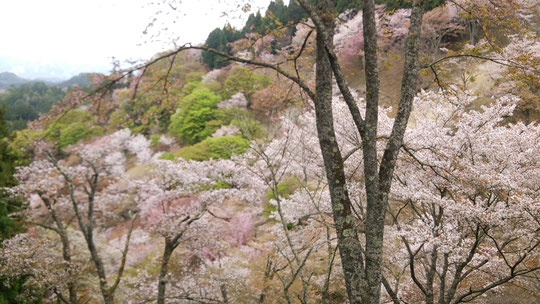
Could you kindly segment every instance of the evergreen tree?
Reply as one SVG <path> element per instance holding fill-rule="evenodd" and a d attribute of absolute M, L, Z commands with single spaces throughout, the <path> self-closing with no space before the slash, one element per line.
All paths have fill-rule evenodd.
<path fill-rule="evenodd" d="M 16 185 L 17 182 L 13 175 L 15 171 L 15 163 L 17 159 L 16 155 L 9 145 L 8 140 L 9 133 L 8 124 L 5 118 L 6 110 L 5 106 L 0 107 L 0 187 L 10 187 Z M 25 231 L 20 218 L 13 218 L 11 215 L 15 212 L 19 211 L 23 203 L 19 200 L 12 199 L 6 194 L 4 190 L 0 190 L 0 245 L 6 239 L 10 238 L 16 234 Z M 0 304 L 37 303 L 22 295 L 24 294 L 33 294 L 32 290 L 25 290 L 28 288 L 24 284 L 27 278 L 23 277 L 15 278 L 10 278 L 8 283 L 7 278 L 0 277 Z"/>
<path fill-rule="evenodd" d="M 301 21 L 303 19 L 307 18 L 307 15 L 297 2 L 293 1 L 290 1 L 286 14 L 287 14 L 287 18 L 286 19 L 288 23 L 297 23 Z"/>
<path fill-rule="evenodd" d="M 5 118 L 6 107 L 0 107 L 0 187 L 10 187 L 16 185 L 16 180 L 13 176 L 15 169 L 15 163 L 17 158 L 14 152 L 9 145 L 7 140 L 9 135 L 8 125 Z M 9 218 L 9 214 L 19 210 L 21 205 L 20 202 L 10 199 L 8 197 L 3 190 L 0 190 L 0 241 L 8 238 L 21 231 L 22 227 L 19 222 Z"/>
<path fill-rule="evenodd" d="M 221 52 L 229 53 L 230 51 L 229 43 L 231 43 L 242 38 L 243 37 L 243 33 L 234 29 L 230 24 L 226 24 L 222 29 L 218 28 L 214 29 L 209 35 L 205 43 L 206 46 Z M 203 63 L 212 69 L 219 68 L 223 67 L 229 64 L 229 61 L 223 59 L 223 57 L 206 51 L 203 51 L 202 55 L 203 59 Z"/>
<path fill-rule="evenodd" d="M 307 14 L 296 1 L 292 0 L 286 6 L 282 0 L 271 1 L 263 18 L 259 10 L 256 14 L 250 14 L 246 22 L 241 31 L 237 31 L 228 24 L 221 29 L 217 28 L 212 31 L 207 38 L 205 45 L 219 51 L 230 53 L 230 49 L 229 44 L 244 37 L 246 33 L 255 33 L 263 35 L 283 25 L 295 24 L 306 18 Z M 334 11 L 338 14 L 351 10 L 358 13 L 362 6 L 362 0 L 336 0 L 334 3 Z M 212 69 L 220 68 L 229 64 L 229 61 L 215 54 L 203 51 L 203 62 Z M 396 9 L 412 7 L 412 0 L 374 0 L 379 4 L 386 4 L 386 9 L 390 11 Z M 445 3 L 445 0 L 425 0 L 424 5 L 426 10 L 430 10 Z M 272 47 L 272 54 L 279 48 L 276 41 Z M 295 29 L 293 28 L 288 34 L 293 35 Z"/>
<path fill-rule="evenodd" d="M 359 11 L 362 5 L 362 4 L 361 0 L 338 0 L 334 2 L 336 14 L 337 13 L 339 14 L 351 9 L 355 12 Z"/>
<path fill-rule="evenodd" d="M 257 32 L 255 33 L 263 34 L 264 33 L 263 20 L 263 19 L 261 14 L 259 10 L 255 16 L 252 33 L 253 32 Z"/>

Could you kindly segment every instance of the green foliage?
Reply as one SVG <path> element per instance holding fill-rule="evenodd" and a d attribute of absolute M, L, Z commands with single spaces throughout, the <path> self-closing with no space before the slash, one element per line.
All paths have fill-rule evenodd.
<path fill-rule="evenodd" d="M 357 12 L 361 9 L 362 5 L 362 1 L 360 0 L 336 0 L 334 3 L 336 13 L 340 14 L 350 9 L 354 11 L 352 12 Z"/>
<path fill-rule="evenodd" d="M 50 87 L 40 82 L 35 82 L 22 85 L 16 88 L 11 88 L 4 94 L 0 94 L 0 104 L 7 105 L 7 111 L 4 118 L 7 120 L 10 130 L 21 130 L 25 128 L 27 122 L 37 119 L 40 113 L 44 113 L 48 111 L 54 103 L 64 98 L 65 92 L 61 89 L 57 87 Z"/>
<path fill-rule="evenodd" d="M 156 148 L 158 144 L 159 140 L 160 139 L 162 135 L 160 134 L 154 134 L 150 136 L 151 147 L 154 148 Z"/>
<path fill-rule="evenodd" d="M 7 123 L 4 118 L 5 112 L 5 108 L 0 108 L 0 187 L 8 187 L 15 186 L 17 182 L 13 175 L 15 172 L 15 167 L 17 163 L 18 157 L 11 147 L 8 142 L 8 136 Z M 5 239 L 9 238 L 15 234 L 21 232 L 23 228 L 21 222 L 9 216 L 11 213 L 16 212 L 23 206 L 21 201 L 9 198 L 5 191 L 0 189 L 0 242 Z"/>
<path fill-rule="evenodd" d="M 208 89 L 203 87 L 199 87 L 191 94 L 182 99 L 179 103 L 179 110 L 171 118 L 171 123 L 169 127 L 169 132 L 178 138 L 184 143 L 191 144 L 199 143 L 207 138 L 223 125 L 235 125 L 241 132 L 243 137 L 247 139 L 253 139 L 261 136 L 263 128 L 259 122 L 251 118 L 250 113 L 237 109 L 218 109 L 217 106 L 221 98 Z M 186 147 L 186 153 L 193 151 L 198 153 L 202 153 L 207 150 L 199 147 L 193 148 Z M 198 158 L 207 159 L 215 156 L 209 155 L 203 155 Z M 195 157 L 189 156 L 189 160 Z"/>
<path fill-rule="evenodd" d="M 225 182 L 218 182 L 214 184 L 203 184 L 199 185 L 199 191 L 217 190 L 222 189 L 229 189 L 233 186 Z"/>
<path fill-rule="evenodd" d="M 169 160 L 173 160 L 175 159 L 175 155 L 174 153 L 166 152 L 160 155 L 162 156 L 159 156 L 159 159 Z"/>
<path fill-rule="evenodd" d="M 182 91 L 183 94 L 188 95 L 192 93 L 195 89 L 201 85 L 201 81 L 199 80 L 195 81 L 188 82 L 183 88 Z"/>
<path fill-rule="evenodd" d="M 0 187 L 11 187 L 16 185 L 17 181 L 13 176 L 18 159 L 17 155 L 8 142 L 8 135 L 9 135 L 7 123 L 5 119 L 5 108 L 0 106 Z M 23 206 L 22 201 L 10 198 L 4 190 L 0 190 L 0 245 L 3 240 L 10 238 L 18 233 L 24 232 L 24 227 L 21 218 L 17 217 L 12 217 L 14 213 L 20 211 Z M 0 277 L 0 304 L 5 303 L 38 303 L 42 302 L 27 297 L 39 292 L 23 285 L 28 278 L 24 277 L 6 278 Z"/>
<path fill-rule="evenodd" d="M 283 25 L 295 24 L 308 17 L 302 7 L 294 1 L 290 1 L 288 6 L 281 0 L 271 1 L 265 13 L 265 17 L 262 17 L 260 11 L 255 14 L 250 14 L 246 23 L 242 30 L 243 33 L 256 33 L 262 35 L 271 31 Z"/>
<path fill-rule="evenodd" d="M 46 139 L 52 142 L 57 142 L 60 149 L 76 143 L 81 140 L 104 134 L 102 128 L 96 125 L 96 121 L 93 116 L 83 111 L 77 110 L 70 111 L 56 123 L 48 127 L 46 131 Z"/>
<path fill-rule="evenodd" d="M 307 18 L 307 13 L 294 1 L 289 1 L 289 5 L 285 5 L 283 0 L 271 1 L 263 17 L 259 11 L 255 14 L 251 13 L 241 31 L 236 30 L 227 25 L 222 28 L 216 28 L 209 34 L 206 40 L 205 45 L 216 50 L 230 54 L 230 43 L 242 38 L 248 33 L 255 33 L 261 35 L 266 34 L 285 25 L 295 24 Z M 334 0 L 336 14 L 340 14 L 348 10 L 351 10 L 356 13 L 361 9 L 362 4 L 362 0 Z M 209 52 L 203 51 L 203 60 L 204 64 L 212 69 L 220 68 L 230 63 L 222 57 Z M 392 10 L 402 8 L 410 8 L 412 5 L 412 0 L 376 0 L 376 4 L 387 4 L 386 10 Z M 446 0 L 424 0 L 424 6 L 426 10 L 430 10 L 438 6 L 443 4 Z M 291 28 L 291 35 L 296 28 Z M 310 1 L 313 5 L 315 1 Z"/>
<path fill-rule="evenodd" d="M 44 131 L 38 130 L 25 129 L 23 130 L 15 131 L 11 139 L 9 144 L 12 151 L 17 155 L 16 166 L 21 166 L 28 165 L 31 161 L 31 156 L 29 152 L 30 146 L 30 142 L 36 141 L 44 135 Z"/>
<path fill-rule="evenodd" d="M 213 92 L 218 95 L 222 95 L 223 89 L 220 83 L 215 81 L 210 81 L 212 82 L 207 82 L 201 83 L 201 85 L 199 86 L 207 88 Z"/>
<path fill-rule="evenodd" d="M 229 189 L 233 187 L 229 184 L 225 182 L 221 181 L 215 184 L 214 189 Z"/>
<path fill-rule="evenodd" d="M 297 179 L 293 177 L 289 177 L 284 180 L 277 185 L 277 195 L 281 198 L 287 198 L 297 190 L 301 186 Z M 267 202 L 264 207 L 263 212 L 263 216 L 269 217 L 273 211 L 277 211 L 277 207 L 274 205 Z M 268 189 L 266 195 L 268 201 L 276 199 L 276 191 L 273 189 Z M 289 224 L 286 226 L 290 229 L 294 228 L 294 224 Z"/>
<path fill-rule="evenodd" d="M 263 209 L 262 215 L 265 217 L 269 218 L 272 213 L 272 212 L 277 211 L 277 207 L 276 206 L 271 204 L 267 202 L 267 203 L 264 204 Z"/>
<path fill-rule="evenodd" d="M 180 157 L 186 160 L 190 160 L 203 161 L 211 159 L 230 159 L 233 155 L 242 154 L 250 147 L 250 141 L 239 136 L 225 136 L 216 138 L 210 137 L 201 142 L 191 146 L 184 147 L 174 154 L 175 157 Z M 161 157 L 165 159 L 169 159 L 171 155 Z"/>
<path fill-rule="evenodd" d="M 267 76 L 256 73 L 245 67 L 241 66 L 235 66 L 231 71 L 228 77 L 225 81 L 224 87 L 226 92 L 224 98 L 227 99 L 236 93 L 242 92 L 249 101 L 253 93 L 266 87 L 270 84 L 270 80 Z"/>
<path fill-rule="evenodd" d="M 25 283 L 30 277 L 26 276 L 22 276 L 17 278 L 0 278 L 0 304 L 40 304 L 44 302 L 42 300 L 43 296 L 42 291 L 34 287 L 25 285 Z"/>
<path fill-rule="evenodd" d="M 77 143 L 78 141 L 96 136 L 102 135 L 103 131 L 99 128 L 87 123 L 81 124 L 75 124 L 77 123 L 68 125 L 60 131 L 59 143 L 59 147 L 61 148 Z"/>
<path fill-rule="evenodd" d="M 227 24 L 221 29 L 217 28 L 212 31 L 206 39 L 205 46 L 224 53 L 230 53 L 231 49 L 228 44 L 237 40 L 243 37 L 243 34 L 230 26 L 231 25 Z M 224 67 L 230 63 L 222 57 L 210 52 L 203 51 L 202 55 L 203 59 L 203 63 L 212 69 Z"/>
<path fill-rule="evenodd" d="M 222 110 L 223 116 L 222 120 L 227 122 L 224 124 L 229 124 L 237 127 L 240 131 L 243 137 L 247 139 L 251 140 L 263 137 L 264 129 L 260 122 L 256 120 L 251 117 L 251 113 L 237 109 L 226 109 Z"/>
<path fill-rule="evenodd" d="M 258 10 L 257 14 L 250 14 L 242 30 L 243 33 L 257 33 L 261 34 L 264 33 L 264 29 L 262 25 L 263 23 L 261 14 Z"/>
<path fill-rule="evenodd" d="M 431 10 L 437 7 L 445 4 L 446 0 L 425 0 L 424 3 L 424 8 L 427 10 Z"/>
<path fill-rule="evenodd" d="M 23 231 L 23 227 L 22 222 L 18 219 L 11 218 L 11 214 L 18 211 L 22 206 L 22 202 L 16 200 L 10 199 L 6 193 L 3 190 L 0 194 L 0 201 L 1 199 L 0 208 L 0 242 L 6 239 L 10 238 L 16 234 Z M 4 162 L 3 164 L 5 166 Z"/>
<path fill-rule="evenodd" d="M 194 90 L 191 94 L 180 100 L 179 104 L 179 108 L 175 114 L 171 116 L 171 123 L 169 126 L 169 131 L 172 135 L 177 137 L 182 141 L 189 144 L 193 144 L 201 141 L 212 134 L 219 127 L 220 123 L 215 121 L 218 112 L 217 105 L 221 100 L 219 96 L 215 94 L 207 88 L 202 87 Z"/>
<path fill-rule="evenodd" d="M 207 143 L 210 156 L 210 158 L 215 159 L 230 159 L 234 155 L 241 154 L 245 152 L 250 146 L 250 141 L 239 136 L 222 136 L 224 137 L 209 138 L 204 141 Z"/>
<path fill-rule="evenodd" d="M 119 105 L 109 117 L 110 130 L 114 130 L 127 127 L 135 134 L 144 134 L 146 135 L 167 130 L 170 123 L 170 116 L 174 114 L 177 107 L 176 103 L 178 99 L 186 94 L 182 92 L 182 89 L 187 83 L 200 81 L 202 76 L 208 71 L 199 61 L 197 56 L 193 56 L 192 52 L 186 51 L 178 54 L 173 62 L 167 60 L 163 60 L 155 63 L 148 67 L 139 83 L 135 97 L 132 90 L 120 90 L 115 92 L 114 98 Z M 163 78 L 167 76 L 167 85 L 165 88 Z"/>
<path fill-rule="evenodd" d="M 362 0 L 338 0 L 334 1 L 336 14 L 337 13 L 339 14 L 351 9 L 355 13 L 362 9 Z M 386 4 L 386 10 L 390 11 L 403 8 L 411 8 L 413 1 L 411 0 L 375 0 L 375 4 Z M 431 10 L 438 6 L 444 4 L 445 0 L 423 0 L 425 10 Z"/>
<path fill-rule="evenodd" d="M 201 82 L 203 77 L 206 73 L 197 71 L 198 72 L 191 72 L 187 74 L 186 73 L 185 81 L 189 83 L 190 82 Z"/>
<path fill-rule="evenodd" d="M 156 127 L 160 130 L 166 130 L 169 123 L 170 116 L 174 113 L 175 104 L 176 104 L 174 96 L 179 95 L 179 91 L 173 89 L 169 93 L 169 99 L 162 99 L 160 95 L 154 91 L 150 91 L 143 94 L 138 94 L 134 99 L 129 96 L 125 96 L 118 110 L 111 114 L 109 121 L 112 129 L 128 127 L 134 134 L 149 134 L 152 128 Z M 131 95 L 126 92 L 125 95 Z"/>

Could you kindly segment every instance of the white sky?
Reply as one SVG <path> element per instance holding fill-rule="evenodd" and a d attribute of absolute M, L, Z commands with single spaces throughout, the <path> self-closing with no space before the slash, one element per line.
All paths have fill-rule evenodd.
<path fill-rule="evenodd" d="M 35 75 L 47 74 L 51 77 L 65 78 L 80 72 L 99 71 L 104 72 L 110 70 L 112 56 L 119 60 L 148 58 L 161 50 L 173 48 L 172 40 L 177 39 L 178 43 L 203 43 L 209 32 L 216 27 L 222 27 L 227 21 L 238 27 L 242 25 L 247 15 L 239 9 L 248 1 L 234 0 L 176 0 L 176 10 L 172 10 L 168 4 L 169 0 L 0 0 L 0 72 L 10 71 L 27 78 L 40 77 Z M 251 12 L 260 8 L 263 14 L 270 0 L 251 0 Z M 154 25 L 144 36 L 143 32 L 154 16 L 158 18 Z M 159 7 L 166 9 L 157 14 Z M 162 3 L 158 8 L 155 3 Z"/>

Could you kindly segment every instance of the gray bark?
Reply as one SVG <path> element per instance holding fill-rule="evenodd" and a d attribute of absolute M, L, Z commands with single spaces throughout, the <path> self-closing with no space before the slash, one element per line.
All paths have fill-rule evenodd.
<path fill-rule="evenodd" d="M 344 171 L 343 159 L 337 142 L 333 123 L 332 100 L 332 69 L 325 46 L 325 41 L 322 31 L 317 31 L 316 83 L 315 106 L 317 131 L 328 181 L 332 205 L 332 210 L 338 238 L 338 246 L 343 265 L 343 269 L 350 303 L 362 303 L 362 297 L 365 286 L 365 282 L 363 278 L 363 257 L 361 244 L 359 240 L 350 198 L 348 193 Z M 328 38 L 326 43 L 331 43 L 333 35 L 333 1 L 319 1 L 317 9 L 327 30 L 326 34 Z"/>
<path fill-rule="evenodd" d="M 66 228 L 60 219 L 57 215 L 48 197 L 41 195 L 40 196 L 42 200 L 46 206 L 56 226 L 54 230 L 60 237 L 62 245 L 62 253 L 63 259 L 69 266 L 71 263 L 71 246 L 70 242 Z M 77 284 L 74 280 L 67 283 L 69 298 L 69 302 L 72 304 L 76 304 L 78 300 L 77 297 Z M 71 268 L 69 272 L 71 278 Z"/>
<path fill-rule="evenodd" d="M 171 256 L 173 252 L 176 247 L 172 242 L 166 239 L 165 244 L 163 255 L 161 261 L 161 265 L 159 277 L 158 286 L 157 304 L 165 304 L 165 294 L 167 281 L 166 278 L 168 271 L 168 266 Z"/>
<path fill-rule="evenodd" d="M 366 86 L 366 114 L 364 120 L 349 89 L 332 46 L 333 37 L 332 22 L 324 19 L 332 12 L 332 4 L 327 1 L 319 1 L 316 14 L 307 2 L 303 0 L 300 5 L 308 12 L 317 28 L 317 68 L 315 100 L 318 134 L 326 170 L 332 202 L 340 252 L 349 299 L 351 303 L 379 304 L 380 300 L 380 292 L 382 281 L 382 264 L 385 214 L 396 160 L 400 150 L 416 90 L 418 63 L 418 41 L 421 31 L 423 11 L 421 7 L 423 1 L 416 1 L 411 17 L 411 24 L 405 50 L 405 68 L 397 117 L 380 166 L 377 157 L 377 136 L 379 89 L 379 79 L 375 14 L 375 4 L 373 0 L 364 0 L 363 5 L 363 15 Z M 337 145 L 332 125 L 333 121 L 331 106 L 331 76 L 327 73 L 331 69 L 353 117 L 357 130 L 361 136 L 364 159 L 364 172 L 367 201 L 365 231 L 366 240 L 365 263 L 351 210 L 350 199 L 344 183 L 343 172 L 343 161 Z M 340 184 L 344 189 L 337 189 Z"/>
<path fill-rule="evenodd" d="M 377 138 L 379 83 L 375 13 L 374 0 L 364 0 L 363 16 L 364 28 L 366 84 L 366 116 L 364 120 L 348 87 L 333 48 L 334 4 L 332 0 L 318 0 L 316 11 L 307 0 L 297 0 L 312 19 L 317 29 L 316 72 L 316 87 L 314 91 L 300 78 L 282 70 L 279 66 L 255 60 L 238 58 L 210 48 L 186 45 L 173 52 L 158 58 L 146 65 L 150 65 L 159 60 L 172 56 L 186 49 L 201 49 L 224 57 L 228 59 L 271 69 L 298 84 L 314 102 L 316 115 L 316 125 L 331 197 L 332 209 L 338 240 L 338 247 L 342 262 L 347 291 L 350 303 L 375 304 L 380 303 L 380 292 L 382 281 L 382 267 L 384 228 L 384 219 L 396 160 L 401 147 L 416 90 L 418 63 L 418 39 L 420 35 L 423 12 L 421 0 L 415 0 L 405 52 L 405 68 L 401 91 L 401 98 L 397 116 L 380 165 L 378 163 L 376 146 Z M 362 146 L 364 157 L 365 184 L 367 196 L 367 214 L 365 226 L 366 244 L 365 252 L 359 239 L 357 225 L 352 209 L 352 205 L 346 185 L 344 170 L 344 161 L 337 143 L 333 124 L 332 101 L 332 79 L 334 75 L 340 90 L 350 110 L 358 132 L 362 138 Z"/>

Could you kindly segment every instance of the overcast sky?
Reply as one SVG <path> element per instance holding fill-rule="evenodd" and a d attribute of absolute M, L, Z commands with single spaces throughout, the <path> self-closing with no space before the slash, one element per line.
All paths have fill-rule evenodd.
<path fill-rule="evenodd" d="M 10 71 L 27 78 L 66 78 L 79 73 L 95 71 L 103 72 L 110 71 L 112 56 L 121 61 L 128 59 L 145 59 L 162 50 L 173 48 L 172 41 L 198 43 L 204 42 L 209 32 L 216 27 L 222 27 L 227 21 L 236 26 L 241 26 L 247 16 L 241 9 L 249 1 L 231 0 L 182 0 L 171 6 L 167 0 L 0 0 L 0 72 Z M 260 8 L 263 14 L 270 0 L 251 0 L 250 6 L 252 12 Z M 147 34 L 142 34 L 155 17 L 154 25 L 148 29 Z"/>

